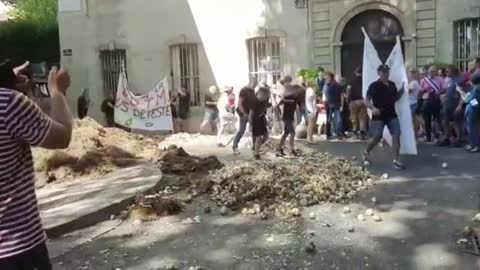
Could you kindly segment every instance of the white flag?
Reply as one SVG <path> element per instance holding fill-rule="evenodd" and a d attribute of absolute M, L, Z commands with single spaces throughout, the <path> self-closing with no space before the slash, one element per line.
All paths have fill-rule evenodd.
<path fill-rule="evenodd" d="M 400 124 L 401 134 L 401 143 L 400 154 L 417 155 L 417 150 L 412 115 L 411 109 L 408 96 L 408 80 L 407 73 L 404 61 L 400 38 L 397 35 L 396 44 L 385 64 L 390 67 L 390 74 L 389 79 L 394 82 L 399 90 L 403 87 L 405 90 L 403 95 L 395 106 Z M 384 132 L 384 137 L 389 144 L 391 144 L 391 136 L 387 128 Z"/>
<path fill-rule="evenodd" d="M 362 70 L 363 70 L 362 78 L 363 84 L 363 96 L 366 97 L 367 89 L 368 91 L 369 86 L 379 78 L 377 70 L 382 63 L 374 46 L 364 28 L 362 26 L 362 31 L 365 37 L 364 44 L 364 49 L 363 66 Z"/>

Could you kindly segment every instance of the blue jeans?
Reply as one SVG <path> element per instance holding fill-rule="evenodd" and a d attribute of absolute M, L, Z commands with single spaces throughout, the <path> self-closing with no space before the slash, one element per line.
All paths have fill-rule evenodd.
<path fill-rule="evenodd" d="M 327 137 L 330 137 L 332 134 L 331 130 L 333 125 L 333 127 L 336 135 L 338 136 L 342 136 L 342 120 L 341 116 L 340 107 L 339 105 L 330 105 L 332 104 L 328 105 L 326 114 L 327 118 L 327 122 L 326 129 Z"/>
<path fill-rule="evenodd" d="M 238 145 L 244 134 L 245 133 L 248 122 L 248 118 L 246 117 L 240 117 L 239 129 L 234 139 L 233 143 L 233 147 L 236 148 L 238 147 Z"/>
<path fill-rule="evenodd" d="M 473 114 L 473 111 L 471 111 L 466 113 L 466 128 L 468 133 L 468 137 L 470 142 L 471 147 L 480 147 L 480 119 L 476 119 Z"/>

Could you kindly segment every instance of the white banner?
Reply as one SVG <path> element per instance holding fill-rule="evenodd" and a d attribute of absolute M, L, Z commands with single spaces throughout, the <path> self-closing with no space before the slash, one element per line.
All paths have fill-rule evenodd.
<path fill-rule="evenodd" d="M 149 131 L 169 131 L 173 130 L 173 124 L 169 99 L 168 83 L 166 79 L 164 79 L 158 83 L 154 89 L 143 95 L 136 96 L 129 90 L 127 81 L 124 72 L 120 73 L 115 106 L 115 122 L 120 125 L 133 129 Z"/>
<path fill-rule="evenodd" d="M 386 63 L 390 68 L 390 80 L 394 82 L 399 90 L 403 87 L 405 87 L 405 93 L 395 105 L 400 124 L 401 132 L 401 143 L 400 154 L 417 155 L 417 150 L 413 127 L 413 121 L 410 107 L 408 99 L 408 79 L 404 62 L 400 39 L 401 38 L 397 37 L 397 43 L 390 55 Z M 365 98 L 369 85 L 379 79 L 377 69 L 382 63 L 374 46 L 364 29 L 362 27 L 362 30 L 365 36 L 364 48 L 363 71 L 363 93 Z M 391 146 L 391 135 L 387 128 L 384 129 L 384 138 Z"/>
<path fill-rule="evenodd" d="M 400 99 L 395 105 L 400 124 L 401 134 L 401 145 L 400 154 L 417 155 L 417 149 L 415 136 L 411 109 L 408 94 L 408 85 L 409 83 L 406 69 L 404 61 L 400 37 L 397 36 L 396 44 L 385 64 L 391 68 L 389 79 L 395 83 L 398 89 L 404 88 L 404 93 Z M 389 144 L 391 144 L 391 136 L 387 128 L 384 132 L 384 137 Z"/>
<path fill-rule="evenodd" d="M 362 31 L 365 37 L 364 44 L 364 49 L 363 66 L 362 70 L 363 70 L 362 78 L 363 84 L 363 96 L 366 97 L 367 91 L 370 85 L 374 82 L 379 78 L 377 70 L 379 66 L 383 64 L 379 57 L 377 52 L 374 46 L 364 28 L 362 26 Z"/>

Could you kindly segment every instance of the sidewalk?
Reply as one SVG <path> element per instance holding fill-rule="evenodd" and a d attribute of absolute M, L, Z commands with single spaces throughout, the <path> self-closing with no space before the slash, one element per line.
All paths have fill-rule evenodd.
<path fill-rule="evenodd" d="M 155 188 L 160 181 L 162 177 L 160 170 L 155 166 L 147 165 L 148 164 L 119 170 L 106 176 L 101 179 L 91 179 L 85 178 L 70 182 L 43 188 L 37 191 L 39 206 L 44 227 L 49 238 L 54 238 L 90 226 L 94 225 L 102 221 L 109 220 L 111 215 L 118 214 L 133 202 L 136 194 L 143 193 Z"/>

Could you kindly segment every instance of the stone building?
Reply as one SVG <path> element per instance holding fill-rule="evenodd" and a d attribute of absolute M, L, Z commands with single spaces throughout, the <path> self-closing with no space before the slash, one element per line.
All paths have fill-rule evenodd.
<path fill-rule="evenodd" d="M 103 99 L 115 93 L 119 69 L 124 62 L 131 87 L 138 92 L 149 91 L 161 78 L 168 78 L 171 88 L 184 87 L 191 91 L 192 105 L 201 105 L 194 109 L 192 123 L 196 123 L 201 115 L 204 91 L 212 84 L 221 86 L 228 85 L 238 88 L 253 80 L 264 80 L 273 84 L 281 75 L 294 75 L 300 68 L 314 68 L 321 66 L 341 76 L 349 77 L 362 60 L 363 36 L 360 29 L 364 27 L 372 38 L 383 61 L 389 54 L 397 34 L 402 37 L 406 62 L 410 66 L 422 66 L 433 62 L 454 63 L 464 69 L 467 62 L 480 54 L 480 2 L 476 0 L 160 0 L 59 0 L 60 39 L 62 52 L 62 63 L 70 69 L 72 74 L 72 105 L 82 88 L 89 88 L 93 101 L 90 115 L 98 119 L 103 118 L 99 108 Z"/>

